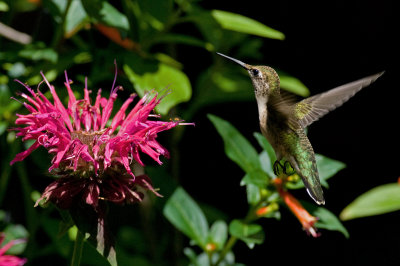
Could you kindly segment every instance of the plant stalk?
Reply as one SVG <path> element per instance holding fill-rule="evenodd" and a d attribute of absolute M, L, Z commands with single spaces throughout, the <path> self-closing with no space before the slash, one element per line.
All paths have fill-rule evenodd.
<path fill-rule="evenodd" d="M 212 264 L 210 265 L 217 266 L 224 260 L 225 256 L 229 253 L 236 243 L 238 239 L 237 237 L 231 235 L 229 239 L 221 252 L 217 261 L 215 264 Z M 257 210 L 263 202 L 263 200 L 260 200 L 260 202 L 250 208 L 246 216 L 243 221 L 246 224 L 251 222 L 259 218 L 254 215 L 255 210 Z"/>
<path fill-rule="evenodd" d="M 216 263 L 215 264 L 211 264 L 216 266 L 219 265 L 221 263 L 227 254 L 233 247 L 236 243 L 238 239 L 238 238 L 234 236 L 230 236 L 230 237 L 227 243 L 224 248 L 221 252 L 219 257 Z"/>
<path fill-rule="evenodd" d="M 80 261 L 82 256 L 82 252 L 84 243 L 84 234 L 80 232 L 80 231 L 78 228 L 75 241 L 73 253 L 71 262 L 71 266 L 78 266 L 80 265 Z"/>

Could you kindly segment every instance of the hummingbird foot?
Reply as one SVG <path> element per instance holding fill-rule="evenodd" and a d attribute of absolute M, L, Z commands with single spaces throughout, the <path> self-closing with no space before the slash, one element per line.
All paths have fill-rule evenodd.
<path fill-rule="evenodd" d="M 289 161 L 285 161 L 284 164 L 281 164 L 280 161 L 276 160 L 273 166 L 273 170 L 275 175 L 278 176 L 282 173 L 288 176 L 292 175 L 296 172 L 291 165 Z"/>
<path fill-rule="evenodd" d="M 285 161 L 283 169 L 284 174 L 285 174 L 289 176 L 295 174 L 293 173 L 297 173 L 296 172 L 292 166 L 289 161 Z M 286 171 L 289 169 L 291 171 Z"/>
<path fill-rule="evenodd" d="M 280 163 L 280 161 L 276 160 L 273 165 L 273 171 L 276 176 L 279 176 L 281 172 L 280 168 L 281 169 L 283 170 L 284 173 L 285 171 L 285 166 Z"/>

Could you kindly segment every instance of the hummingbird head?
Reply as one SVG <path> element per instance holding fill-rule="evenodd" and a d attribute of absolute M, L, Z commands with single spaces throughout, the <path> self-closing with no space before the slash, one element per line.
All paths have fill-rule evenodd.
<path fill-rule="evenodd" d="M 279 92 L 279 88 L 280 84 L 279 77 L 275 70 L 273 68 L 266 66 L 254 66 L 244 63 L 243 62 L 233 58 L 220 53 L 216 53 L 238 64 L 248 71 L 253 84 L 255 90 L 255 94 L 257 98 L 261 98 L 268 97 L 271 93 L 275 92 Z"/>

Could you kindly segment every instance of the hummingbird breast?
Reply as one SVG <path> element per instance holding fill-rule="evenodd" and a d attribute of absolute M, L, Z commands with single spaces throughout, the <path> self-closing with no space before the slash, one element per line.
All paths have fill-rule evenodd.
<path fill-rule="evenodd" d="M 266 113 L 262 116 L 260 112 L 260 126 L 262 134 L 265 136 L 274 149 L 278 160 L 282 159 L 282 158 L 291 153 L 288 150 L 288 136 L 296 135 L 296 130 L 290 127 L 288 122 L 288 118 L 283 115 L 273 108 L 268 105 L 266 109 Z"/>

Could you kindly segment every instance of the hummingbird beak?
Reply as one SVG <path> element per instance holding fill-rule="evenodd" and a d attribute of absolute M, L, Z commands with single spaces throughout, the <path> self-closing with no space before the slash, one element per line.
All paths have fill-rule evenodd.
<path fill-rule="evenodd" d="M 244 69 L 248 70 L 250 69 L 248 64 L 245 64 L 245 63 L 241 61 L 225 55 L 221 53 L 217 52 L 217 54 L 230 60 L 238 64 L 244 68 Z"/>

